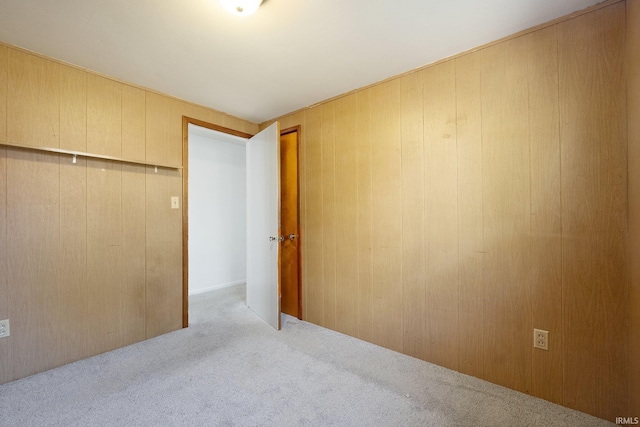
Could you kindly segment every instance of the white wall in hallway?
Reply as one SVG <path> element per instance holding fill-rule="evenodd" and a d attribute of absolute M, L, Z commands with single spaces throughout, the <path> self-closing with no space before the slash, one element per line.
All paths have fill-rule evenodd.
<path fill-rule="evenodd" d="M 190 295 L 246 282 L 246 152 L 244 139 L 216 132 L 190 125 L 189 130 L 188 198 L 189 240 L 189 291 Z"/>

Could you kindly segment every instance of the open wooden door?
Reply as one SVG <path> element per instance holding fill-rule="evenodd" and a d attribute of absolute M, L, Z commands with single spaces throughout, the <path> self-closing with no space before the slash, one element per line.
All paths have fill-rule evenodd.
<path fill-rule="evenodd" d="M 281 308 L 281 295 L 279 270 L 280 228 L 280 124 L 276 122 L 247 141 L 246 149 L 247 193 L 247 276 L 246 295 L 248 307 L 274 328 L 280 330 Z"/>

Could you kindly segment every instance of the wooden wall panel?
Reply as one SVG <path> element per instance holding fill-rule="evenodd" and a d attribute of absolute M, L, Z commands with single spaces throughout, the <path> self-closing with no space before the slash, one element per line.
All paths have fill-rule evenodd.
<path fill-rule="evenodd" d="M 61 363 L 67 363 L 87 357 L 91 355 L 88 348 L 88 335 L 87 320 L 90 316 L 88 309 L 87 260 L 87 160 L 78 157 L 76 165 L 72 163 L 68 156 L 60 156 L 60 267 L 58 271 L 59 276 L 57 281 L 60 304 L 64 309 L 59 311 L 57 321 L 60 326 L 61 337 L 59 341 L 61 356 Z"/>
<path fill-rule="evenodd" d="M 373 234 L 372 238 L 373 276 L 373 343 L 401 352 L 403 347 L 402 305 L 403 301 L 402 288 L 402 222 L 402 196 L 399 190 L 402 186 L 401 151 L 400 84 L 398 79 L 373 87 L 371 93 L 371 123 L 373 216 L 372 214 Z"/>
<path fill-rule="evenodd" d="M 169 210 L 170 196 L 182 196 L 182 177 L 180 172 L 125 164 L 78 158 L 75 164 L 68 155 L 50 154 L 0 147 L 0 295 L 0 319 L 10 318 L 12 335 L 0 341 L 0 384 L 121 346 L 180 327 L 182 320 L 182 255 L 181 210 Z M 127 85 L 2 44 L 0 48 L 0 141 L 84 151 L 142 160 L 149 154 L 159 162 L 181 164 L 183 102 Z M 218 125 L 224 116 L 228 124 L 254 130 L 258 125 L 189 103 L 197 118 L 205 115 Z"/>
<path fill-rule="evenodd" d="M 332 240 L 325 235 L 336 232 L 336 253 L 340 253 L 344 190 L 338 166 L 343 155 L 339 128 L 355 126 L 357 190 L 357 251 L 347 260 L 338 254 L 336 305 L 342 305 L 340 284 L 350 273 L 346 261 L 358 266 L 357 337 L 417 356 L 423 347 L 426 359 L 502 385 L 607 418 L 612 413 L 624 414 L 628 390 L 638 389 L 622 376 L 636 372 L 627 360 L 640 353 L 639 345 L 628 342 L 629 320 L 625 218 L 628 211 L 624 190 L 627 180 L 624 134 L 626 119 L 621 48 L 621 14 L 626 2 L 611 2 L 591 11 L 455 58 L 304 110 L 306 139 L 305 166 L 304 263 L 312 291 L 305 295 L 306 305 L 319 313 L 315 323 L 323 322 L 326 289 L 320 280 L 323 262 L 335 255 L 322 244 Z M 326 162 L 335 162 L 335 223 L 323 224 L 323 174 L 332 169 Z M 323 123 L 322 113 L 332 109 L 336 128 L 335 157 L 326 158 Z M 550 330 L 550 351 L 532 349 L 533 327 Z M 638 291 L 632 287 L 631 340 L 637 330 Z M 416 137 L 416 111 L 422 108 L 424 153 Z M 423 263 L 415 263 L 414 255 L 422 250 L 413 229 L 424 234 Z M 349 331 L 351 319 L 337 316 L 335 330 Z M 422 298 L 417 284 L 423 270 L 426 284 Z M 342 107 L 356 97 L 355 115 Z M 422 186 L 409 184 L 422 174 Z M 421 74 L 423 88 L 418 90 L 417 76 Z M 630 182 L 629 193 L 633 204 L 634 187 Z M 633 211 L 628 213 L 633 233 Z"/>
<path fill-rule="evenodd" d="M 305 219 L 303 261 L 303 269 L 306 279 L 304 283 L 306 290 L 304 296 L 305 312 L 303 316 L 305 320 L 317 324 L 323 323 L 323 310 L 324 302 L 322 285 L 323 235 L 322 213 L 323 209 L 322 199 L 321 140 L 321 117 L 319 108 L 305 112 L 305 128 L 304 132 L 305 152 L 304 170 L 305 178 Z"/>
<path fill-rule="evenodd" d="M 8 264 L 7 215 L 7 149 L 0 146 L 0 294 L 7 296 L 9 288 L 7 281 Z M 9 371 L 10 367 L 9 360 L 9 338 L 0 340 L 0 384 L 9 381 Z M 5 297 L 0 300 L 0 321 L 9 318 L 9 298 Z"/>
<path fill-rule="evenodd" d="M 122 165 L 122 216 L 124 220 L 122 224 L 122 280 L 119 311 L 120 321 L 119 327 L 122 331 L 122 346 L 144 340 L 146 332 L 145 327 L 145 299 L 146 277 L 145 257 L 146 253 L 146 209 L 145 205 L 146 191 L 146 167 L 138 165 Z"/>
<path fill-rule="evenodd" d="M 182 165 L 182 116 L 186 106 L 181 102 L 164 96 L 149 92 L 146 93 L 146 162 L 153 162 Z"/>
<path fill-rule="evenodd" d="M 204 121 L 208 123 L 216 123 L 222 126 L 221 123 L 221 118 L 223 114 L 213 110 L 210 110 L 204 107 L 194 104 L 189 103 L 185 103 L 184 108 L 184 113 L 187 117 L 194 118 Z"/>
<path fill-rule="evenodd" d="M 183 102 L 183 114 L 189 117 L 232 129 L 252 135 L 254 135 L 268 126 L 266 122 L 259 125 L 230 115 L 219 111 L 214 110 L 195 104 L 187 102 Z M 304 113 L 299 111 L 299 114 L 303 117 Z M 282 127 L 282 129 L 286 129 L 286 127 Z"/>
<path fill-rule="evenodd" d="M 89 335 L 88 346 L 90 354 L 98 354 L 119 347 L 122 340 L 119 313 L 120 298 L 123 284 L 122 257 L 122 228 L 124 219 L 122 213 L 122 165 L 116 163 L 96 160 L 87 160 L 87 277 L 88 309 L 92 316 L 87 325 Z"/>
<path fill-rule="evenodd" d="M 142 161 L 145 161 L 145 117 L 146 113 L 145 102 L 145 91 L 128 85 L 122 85 L 122 155 L 124 158 Z"/>
<path fill-rule="evenodd" d="M 222 126 L 232 129 L 242 130 L 246 121 L 234 116 L 227 114 L 221 113 L 217 113 L 220 115 L 216 121 Z M 248 132 L 255 134 L 258 132 L 256 131 L 252 132 Z"/>
<path fill-rule="evenodd" d="M 59 166 L 57 156 L 53 155 L 33 153 L 25 150 L 8 149 L 7 168 L 7 248 L 11 248 L 8 254 L 7 283 L 11 285 L 8 294 L 11 331 L 9 353 L 9 381 L 42 371 L 56 365 L 60 357 L 56 343 L 60 332 L 55 330 L 55 310 L 58 273 L 60 240 L 59 229 L 60 214 L 59 197 Z"/>
<path fill-rule="evenodd" d="M 336 265 L 336 330 L 352 336 L 356 335 L 358 330 L 358 265 L 352 261 L 358 250 L 357 171 L 357 128 L 356 124 L 357 102 L 355 94 L 340 99 L 335 104 L 335 223 L 336 249 L 335 253 Z"/>
<path fill-rule="evenodd" d="M 336 209 L 335 192 L 335 169 L 336 165 L 335 158 L 335 145 L 336 141 L 334 115 L 334 102 L 321 106 L 321 153 L 322 175 L 322 269 L 323 309 L 323 319 L 321 326 L 336 329 L 336 251 L 336 226 L 335 213 Z"/>
<path fill-rule="evenodd" d="M 51 61 L 37 57 L 21 51 L 9 49 L 9 77 L 7 111 L 7 138 L 9 142 L 36 146 L 59 147 L 60 115 L 60 65 Z"/>
<path fill-rule="evenodd" d="M 458 247 L 457 168 L 455 78 L 455 61 L 449 61 L 424 70 L 424 128 L 425 196 L 426 202 L 425 213 L 426 251 L 425 255 L 426 277 L 426 332 L 427 346 L 426 359 L 437 364 L 453 369 L 458 369 Z"/>
<path fill-rule="evenodd" d="M 182 320 L 177 318 L 182 315 L 182 305 L 181 301 L 182 293 L 180 288 L 182 269 L 182 263 L 180 259 L 182 251 L 179 244 L 171 242 L 158 242 L 156 243 L 147 243 L 146 250 L 146 289 L 147 295 L 145 300 L 146 308 L 146 338 L 152 338 L 159 335 L 177 330 L 182 327 Z"/>
<path fill-rule="evenodd" d="M 147 167 L 146 172 L 146 239 L 147 243 L 165 242 L 181 242 L 182 237 L 181 228 L 181 209 L 171 209 L 171 197 L 178 197 L 182 203 L 181 175 L 179 171 L 160 168 L 156 171 L 151 167 Z"/>
<path fill-rule="evenodd" d="M 562 23 L 558 25 L 559 48 L 560 118 L 563 240 L 562 245 L 563 279 L 564 341 L 564 404 L 612 421 L 626 412 L 628 403 L 628 330 L 627 241 L 627 189 L 626 92 L 624 74 L 624 3 L 620 3 Z"/>
<path fill-rule="evenodd" d="M 531 298 L 533 327 L 549 331 L 549 351 L 532 349 L 532 395 L 557 403 L 562 404 L 562 359 L 563 355 L 562 326 L 562 243 L 561 196 L 558 93 L 557 30 L 555 26 L 526 35 L 529 111 L 531 190 Z"/>
<path fill-rule="evenodd" d="M 119 314 L 120 302 L 120 293 L 122 273 L 122 259 L 121 246 L 107 246 L 93 247 L 89 246 L 87 255 L 88 309 L 92 314 L 91 319 L 87 324 L 88 332 L 88 349 L 90 354 L 98 354 L 116 349 L 121 346 L 122 338 L 122 332 L 119 328 L 120 324 Z"/>
<path fill-rule="evenodd" d="M 121 165 L 117 163 L 98 160 L 87 160 L 87 238 L 90 248 L 103 247 L 112 247 L 121 246 L 122 242 L 121 232 L 123 223 L 121 200 L 122 183 L 121 176 Z"/>
<path fill-rule="evenodd" d="M 531 380 L 531 349 L 532 339 L 530 283 L 530 174 L 527 83 L 526 79 L 525 38 L 516 38 L 483 50 L 482 99 L 483 184 L 483 212 L 485 249 L 484 266 L 484 375 L 489 381 L 524 392 L 530 392 Z"/>
<path fill-rule="evenodd" d="M 146 217 L 146 278 L 145 293 L 146 337 L 149 338 L 178 329 L 182 326 L 182 246 L 181 209 L 171 209 L 170 201 L 172 196 L 178 196 L 182 204 L 182 179 L 179 171 L 160 169 L 156 173 L 152 167 L 147 167 L 146 172 L 146 203 L 145 207 Z"/>
<path fill-rule="evenodd" d="M 258 125 L 259 124 L 244 120 L 240 125 L 238 130 L 242 131 L 242 132 L 254 135 L 258 133 Z"/>
<path fill-rule="evenodd" d="M 631 278 L 630 283 L 630 349 L 629 358 L 630 362 L 629 389 L 629 415 L 640 414 L 640 364 L 633 362 L 640 360 L 640 256 L 640 198 L 640 123 L 637 119 L 640 115 L 640 3 L 636 0 L 626 1 L 626 12 L 627 80 L 627 105 L 629 156 L 628 164 L 629 184 L 629 257 Z"/>
<path fill-rule="evenodd" d="M 8 81 L 8 50 L 5 46 L 0 46 L 0 141 L 7 141 L 7 103 Z"/>
<path fill-rule="evenodd" d="M 424 72 L 416 72 L 401 80 L 401 112 L 402 196 L 402 283 L 403 305 L 403 348 L 405 353 L 418 358 L 425 359 L 427 350 L 426 317 L 426 270 L 425 266 L 426 254 L 425 193 L 424 127 L 423 82 Z"/>
<path fill-rule="evenodd" d="M 373 342 L 373 270 L 372 247 L 372 157 L 371 134 L 371 90 L 364 90 L 356 94 L 357 157 L 356 161 L 357 175 L 357 210 L 358 214 L 357 223 L 357 255 L 354 260 L 358 264 L 358 328 L 357 337 L 370 342 Z"/>
<path fill-rule="evenodd" d="M 117 157 L 122 157 L 122 119 L 123 115 L 122 104 L 122 84 L 106 78 L 89 74 L 87 86 L 87 152 Z"/>
<path fill-rule="evenodd" d="M 304 124 L 304 114 L 303 110 L 298 112 L 293 114 L 289 116 L 285 117 L 280 120 L 281 125 L 281 129 L 283 130 Z"/>
<path fill-rule="evenodd" d="M 60 67 L 60 148 L 68 150 L 87 152 L 87 84 L 88 74 L 84 71 L 69 67 Z"/>
<path fill-rule="evenodd" d="M 484 379 L 483 359 L 484 337 L 483 329 L 484 309 L 483 301 L 484 287 L 483 273 L 484 257 L 483 203 L 482 121 L 481 100 L 481 58 L 479 53 L 474 53 L 456 59 L 457 150 L 458 166 L 458 251 L 459 265 L 458 338 L 459 342 L 458 359 L 460 372 Z"/>

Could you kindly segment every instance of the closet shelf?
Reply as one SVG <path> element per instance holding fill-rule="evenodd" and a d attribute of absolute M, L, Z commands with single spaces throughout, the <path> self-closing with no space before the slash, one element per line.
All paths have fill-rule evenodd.
<path fill-rule="evenodd" d="M 95 154 L 91 153 L 54 148 L 46 147 L 33 146 L 8 142 L 0 142 L 0 146 L 5 146 L 15 148 L 38 151 L 69 155 L 73 157 L 75 162 L 75 157 L 80 157 L 104 160 L 112 161 L 122 163 L 141 165 L 150 166 L 158 168 L 172 169 L 177 170 L 182 170 L 183 166 L 174 165 L 143 161 L 133 160 L 111 156 Z"/>

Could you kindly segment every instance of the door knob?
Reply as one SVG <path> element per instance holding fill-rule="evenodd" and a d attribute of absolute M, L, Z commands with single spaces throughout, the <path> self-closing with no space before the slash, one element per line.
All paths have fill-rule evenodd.
<path fill-rule="evenodd" d="M 282 242 L 286 239 L 285 238 L 284 236 L 273 237 L 275 236 L 270 236 L 269 239 L 271 241 L 275 241 Z"/>
<path fill-rule="evenodd" d="M 291 234 L 287 237 L 289 237 L 289 240 L 293 241 L 296 237 L 296 235 L 295 234 Z"/>

